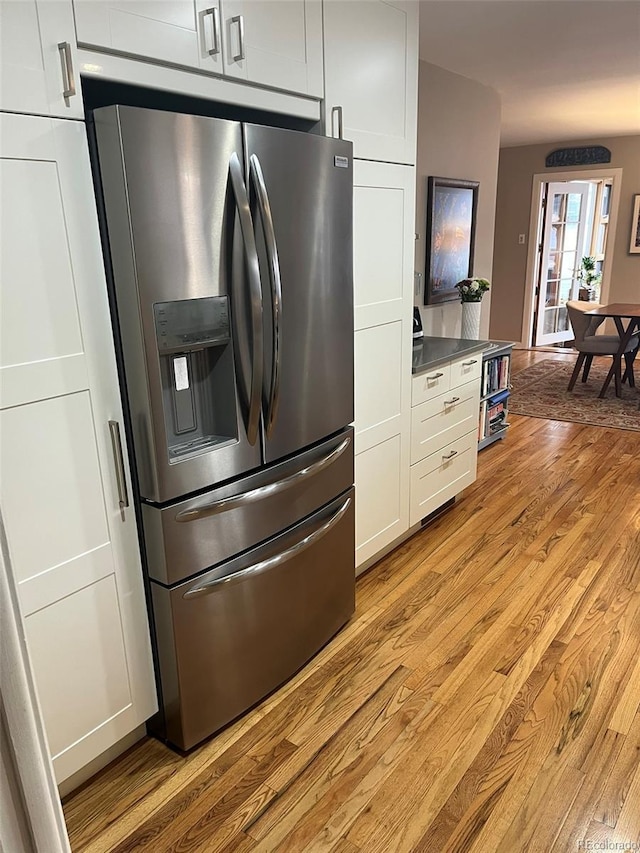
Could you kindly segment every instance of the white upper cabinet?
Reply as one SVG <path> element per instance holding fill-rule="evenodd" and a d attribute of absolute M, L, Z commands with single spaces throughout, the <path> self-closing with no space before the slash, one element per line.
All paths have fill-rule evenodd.
<path fill-rule="evenodd" d="M 322 62 L 322 12 L 320 0 L 221 0 L 223 14 L 222 29 L 225 73 L 239 79 L 319 97 L 323 95 Z"/>
<path fill-rule="evenodd" d="M 324 33 L 326 133 L 353 141 L 355 158 L 411 164 L 415 164 L 416 146 L 418 51 L 418 4 L 412 0 L 388 2 L 384 0 L 324 0 Z"/>
<path fill-rule="evenodd" d="M 0 0 L 0 110 L 4 111 L 70 118 L 83 118 L 83 109 L 75 41 L 73 10 L 70 0 Z"/>
<path fill-rule="evenodd" d="M 200 64 L 196 7 L 193 0 L 74 0 L 77 39 L 79 44 L 157 60 L 163 63 L 198 68 Z"/>
<path fill-rule="evenodd" d="M 194 0 L 74 0 L 78 43 L 87 47 L 156 61 L 164 65 L 174 65 L 206 71 L 261 85 L 321 98 L 323 91 L 321 0 Z"/>

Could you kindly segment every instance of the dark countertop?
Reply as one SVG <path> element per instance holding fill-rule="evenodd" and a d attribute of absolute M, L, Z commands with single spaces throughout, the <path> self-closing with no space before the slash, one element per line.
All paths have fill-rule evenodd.
<path fill-rule="evenodd" d="M 412 373 L 416 375 L 451 360 L 468 355 L 475 352 L 480 352 L 490 347 L 492 341 L 482 340 L 461 339 L 442 337 L 425 336 L 419 340 L 414 340 L 412 356 Z"/>

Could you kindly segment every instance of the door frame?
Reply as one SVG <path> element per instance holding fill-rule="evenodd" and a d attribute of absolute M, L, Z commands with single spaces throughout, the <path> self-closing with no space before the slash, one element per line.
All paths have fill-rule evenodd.
<path fill-rule="evenodd" d="M 573 339 L 573 334 L 567 315 L 567 330 L 544 333 L 546 301 L 549 286 L 548 273 L 549 260 L 551 253 L 551 235 L 554 222 L 553 215 L 553 203 L 557 196 L 564 196 L 566 200 L 571 195 L 579 195 L 581 199 L 577 228 L 575 262 L 571 276 L 570 300 L 577 299 L 579 283 L 578 275 L 579 261 L 585 254 L 584 242 L 587 220 L 589 216 L 589 200 L 592 189 L 595 185 L 589 182 L 577 182 L 553 181 L 545 184 L 546 192 L 545 197 L 544 216 L 541 211 L 538 233 L 539 256 L 536 271 L 536 281 L 539 288 L 535 298 L 534 315 L 537 319 L 532 330 L 531 345 L 537 347 L 549 346 Z M 560 290 L 563 278 L 561 268 L 557 273 L 558 301 L 561 302 Z M 562 244 L 555 248 L 563 254 L 565 229 L 563 229 Z M 550 339 L 544 342 L 541 338 Z"/>
<path fill-rule="evenodd" d="M 529 228 L 529 242 L 525 278 L 525 292 L 523 310 L 522 339 L 517 346 L 527 349 L 532 346 L 533 319 L 534 315 L 533 302 L 539 262 L 539 233 L 541 206 L 543 196 L 544 184 L 557 182 L 599 180 L 610 178 L 612 182 L 612 192 L 608 234 L 608 250 L 605 254 L 610 258 L 614 245 L 621 191 L 623 168 L 612 168 L 610 169 L 585 169 L 557 172 L 538 173 L 533 175 Z M 612 262 L 605 257 L 601 290 L 601 300 L 604 305 L 608 302 Z"/>

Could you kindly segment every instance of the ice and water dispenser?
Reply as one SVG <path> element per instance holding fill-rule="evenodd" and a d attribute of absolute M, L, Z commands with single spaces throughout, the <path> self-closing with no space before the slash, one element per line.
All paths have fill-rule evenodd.
<path fill-rule="evenodd" d="M 154 315 L 161 375 L 164 417 L 170 463 L 179 461 L 192 455 L 238 440 L 233 353 L 231 341 L 228 296 L 213 297 L 154 303 Z"/>

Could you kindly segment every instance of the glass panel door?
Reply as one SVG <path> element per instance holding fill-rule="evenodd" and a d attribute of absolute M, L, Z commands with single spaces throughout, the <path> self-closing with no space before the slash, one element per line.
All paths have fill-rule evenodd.
<path fill-rule="evenodd" d="M 587 216 L 589 184 L 573 182 L 549 183 L 547 199 L 547 211 L 541 257 L 541 270 L 538 297 L 535 345 L 546 345 L 572 339 L 573 335 L 567 313 L 566 302 L 577 298 L 579 282 L 577 277 L 584 251 L 585 228 Z"/>

